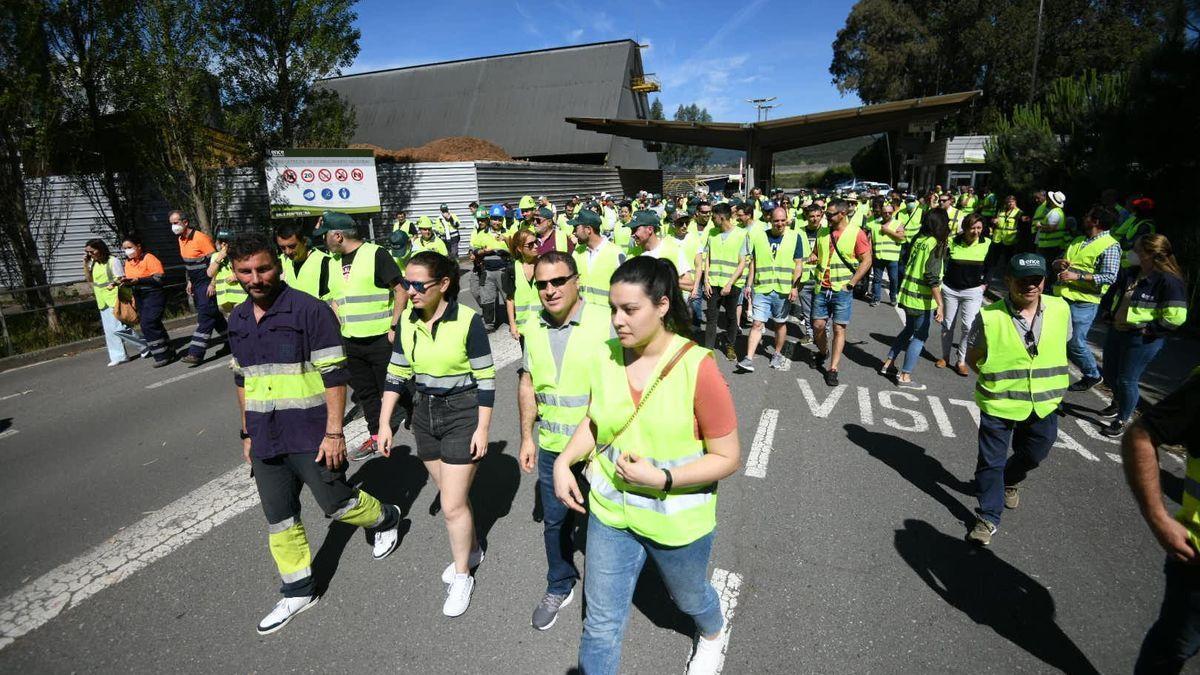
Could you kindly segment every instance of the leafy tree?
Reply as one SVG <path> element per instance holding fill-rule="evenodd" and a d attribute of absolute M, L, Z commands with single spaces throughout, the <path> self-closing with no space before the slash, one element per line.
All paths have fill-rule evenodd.
<path fill-rule="evenodd" d="M 212 36 L 222 79 L 229 84 L 224 96 L 231 130 L 260 153 L 271 148 L 333 146 L 346 144 L 353 129 L 353 112 L 349 105 L 331 92 L 315 89 L 318 80 L 339 74 L 358 54 L 359 31 L 352 25 L 357 16 L 352 10 L 353 0 L 210 0 Z"/>
<path fill-rule="evenodd" d="M 704 170 L 707 166 L 711 154 L 708 148 L 697 146 L 674 144 L 664 144 L 663 149 L 659 154 L 660 163 L 668 167 L 682 168 L 690 170 Z M 701 122 L 711 122 L 712 118 L 706 108 L 702 108 L 693 103 L 686 106 L 681 104 L 677 109 L 673 117 L 675 121 Z"/>
<path fill-rule="evenodd" d="M 651 120 L 666 120 L 663 107 L 661 101 L 656 97 L 652 102 L 650 109 L 649 118 Z"/>

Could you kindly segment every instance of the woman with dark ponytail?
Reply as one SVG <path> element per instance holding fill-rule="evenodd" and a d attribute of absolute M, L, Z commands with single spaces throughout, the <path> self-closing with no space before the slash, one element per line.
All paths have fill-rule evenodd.
<path fill-rule="evenodd" d="M 609 298 L 616 337 L 607 341 L 607 350 L 588 365 L 589 410 L 554 465 L 554 487 L 557 498 L 571 509 L 584 514 L 590 510 L 584 590 L 587 608 L 579 654 L 581 672 L 601 674 L 618 672 L 623 634 L 635 585 L 647 557 L 653 559 L 667 590 L 680 609 L 694 618 L 698 636 L 688 673 L 716 673 L 727 634 L 717 595 L 707 576 L 716 522 L 717 482 L 738 471 L 740 459 L 736 414 L 729 389 L 710 352 L 686 337 L 691 318 L 672 262 L 641 255 L 626 261 L 612 274 Z M 570 465 L 589 460 L 591 487 L 586 504 Z"/>

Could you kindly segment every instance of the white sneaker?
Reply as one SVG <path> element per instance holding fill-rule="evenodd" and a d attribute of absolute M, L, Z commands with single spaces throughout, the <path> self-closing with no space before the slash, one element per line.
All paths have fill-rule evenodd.
<path fill-rule="evenodd" d="M 450 617 L 456 617 L 462 615 L 469 606 L 474 584 L 474 578 L 469 575 L 456 575 L 451 581 L 446 600 L 443 605 L 443 615 Z"/>
<path fill-rule="evenodd" d="M 257 633 L 264 635 L 278 631 L 288 624 L 298 614 L 305 611 L 315 605 L 319 600 L 319 596 L 301 596 L 299 597 L 285 597 L 279 600 L 273 609 L 259 623 L 257 627 Z"/>
<path fill-rule="evenodd" d="M 697 635 L 695 648 L 691 659 L 688 664 L 687 675 L 714 675 L 720 672 L 725 656 L 725 651 L 728 641 L 728 623 L 722 627 L 718 638 L 711 640 L 706 639 L 702 636 Z"/>
<path fill-rule="evenodd" d="M 396 511 L 396 523 L 392 528 L 376 532 L 374 536 L 373 551 L 373 556 L 376 561 L 385 558 L 393 552 L 398 544 L 398 532 L 400 521 L 400 511 L 398 507 L 394 505 L 387 505 Z"/>
<path fill-rule="evenodd" d="M 473 570 L 479 566 L 483 560 L 485 555 L 483 549 L 478 546 L 471 551 L 468 557 L 468 570 Z M 455 563 L 452 561 L 444 570 L 441 576 L 443 583 L 448 584 L 452 583 L 456 574 Z"/>

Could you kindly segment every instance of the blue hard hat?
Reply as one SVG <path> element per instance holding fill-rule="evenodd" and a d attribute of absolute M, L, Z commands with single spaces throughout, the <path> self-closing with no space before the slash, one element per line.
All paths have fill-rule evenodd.
<path fill-rule="evenodd" d="M 490 207 L 489 212 L 489 217 L 500 218 L 506 217 L 505 208 L 499 204 L 495 204 Z"/>
<path fill-rule="evenodd" d="M 762 203 L 761 210 L 765 213 L 773 210 L 778 206 L 776 202 L 768 200 Z"/>

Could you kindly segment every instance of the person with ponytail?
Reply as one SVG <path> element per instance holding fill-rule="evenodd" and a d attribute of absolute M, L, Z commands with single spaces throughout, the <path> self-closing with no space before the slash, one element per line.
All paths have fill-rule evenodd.
<path fill-rule="evenodd" d="M 1137 239 L 1127 257 L 1128 264 L 1121 269 L 1115 282 L 1108 289 L 1100 303 L 1101 320 L 1110 324 L 1102 354 L 1102 380 L 1113 392 L 1112 403 L 1100 412 L 1100 417 L 1112 421 L 1100 431 L 1113 439 L 1122 435 L 1138 404 L 1140 378 L 1162 347 L 1165 337 L 1183 325 L 1187 318 L 1186 284 L 1169 240 L 1162 234 L 1148 234 Z"/>
<path fill-rule="evenodd" d="M 931 321 L 941 323 L 945 317 L 941 284 L 945 260 L 948 256 L 950 231 L 950 219 L 945 210 L 935 209 L 924 214 L 920 230 L 914 240 L 901 284 L 899 303 L 905 313 L 905 325 L 894 341 L 893 345 L 880 369 L 880 374 L 888 375 L 902 351 L 906 355 L 897 374 L 897 384 L 901 389 L 924 390 L 926 386 L 913 381 L 911 374 L 917 363 L 929 333 Z"/>
<path fill-rule="evenodd" d="M 640 256 L 628 260 L 612 274 L 610 293 L 613 326 L 617 335 L 588 366 L 588 410 L 553 467 L 555 497 L 570 509 L 589 514 L 584 592 L 587 609 L 579 652 L 580 671 L 592 675 L 618 673 L 623 635 L 638 577 L 647 557 L 653 560 L 670 598 L 697 623 L 696 646 L 688 668 L 688 673 L 715 673 L 721 661 L 727 632 L 717 593 L 709 581 L 708 570 L 716 524 L 717 482 L 738 471 L 740 458 L 736 413 L 730 391 L 710 352 L 689 340 L 690 312 L 679 286 L 677 269 L 669 260 Z M 590 490 L 586 501 L 570 466 L 590 460 Z"/>

